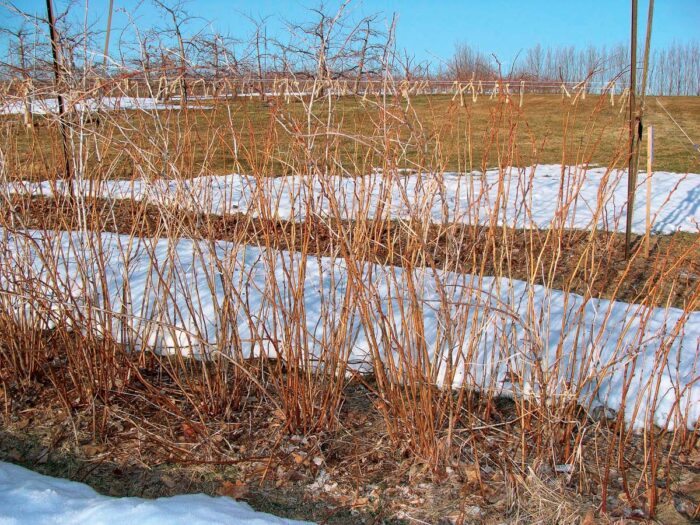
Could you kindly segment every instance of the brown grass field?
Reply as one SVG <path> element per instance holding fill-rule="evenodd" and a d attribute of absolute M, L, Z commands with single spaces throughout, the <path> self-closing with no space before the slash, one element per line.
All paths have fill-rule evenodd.
<path fill-rule="evenodd" d="M 515 96 L 508 104 L 481 95 L 475 104 L 468 97 L 463 107 L 449 96 L 417 96 L 410 103 L 389 101 L 389 110 L 379 110 L 376 101 L 365 102 L 359 97 L 343 97 L 333 102 L 332 135 L 326 135 L 325 106 L 317 103 L 313 128 L 320 133 L 317 149 L 331 148 L 334 161 L 327 166 L 329 174 L 354 175 L 368 173 L 372 168 L 389 166 L 463 172 L 499 166 L 505 162 L 522 167 L 537 164 L 581 164 L 626 166 L 627 112 L 618 99 L 612 107 L 608 96 L 589 95 L 575 102 L 557 95 L 526 95 L 521 109 Z M 86 177 L 129 178 L 139 174 L 145 156 L 152 165 L 147 171 L 163 171 L 163 144 L 168 143 L 168 162 L 180 178 L 206 174 L 249 173 L 277 176 L 301 171 L 299 135 L 307 136 L 305 109 L 297 99 L 286 105 L 282 99 L 259 100 L 249 98 L 217 103 L 205 102 L 206 111 L 196 109 L 161 111 L 158 119 L 138 111 L 122 111 L 97 128 L 99 159 L 90 158 Z M 37 126 L 31 131 L 23 130 L 19 116 L 3 117 L 0 138 L 6 147 L 6 161 L 12 178 L 19 174 L 29 180 L 44 180 L 56 175 L 56 164 L 61 155 L 60 135 L 56 124 L 46 125 L 46 119 L 36 115 Z M 656 102 L 656 97 L 648 97 L 645 125 L 655 126 L 655 171 L 700 172 L 700 156 Z M 700 135 L 700 99 L 696 97 L 658 97 L 664 106 L 691 138 Z M 381 143 L 385 127 L 403 145 Z"/>

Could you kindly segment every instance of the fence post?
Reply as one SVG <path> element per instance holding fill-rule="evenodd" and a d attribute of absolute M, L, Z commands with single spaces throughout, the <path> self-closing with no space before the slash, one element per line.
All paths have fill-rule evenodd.
<path fill-rule="evenodd" d="M 631 248 L 631 239 L 636 183 L 636 168 L 634 154 L 635 142 L 637 126 L 636 113 L 636 76 L 637 62 L 636 58 L 637 46 L 637 10 L 638 0 L 632 0 L 631 5 L 631 22 L 630 59 L 630 82 L 628 100 L 629 107 L 628 118 L 629 137 L 628 166 L 628 181 L 627 210 L 625 240 L 625 258 L 629 259 Z"/>
<path fill-rule="evenodd" d="M 614 81 L 611 85 L 610 92 L 610 97 L 611 107 L 614 107 L 614 98 L 616 85 Z"/>
<path fill-rule="evenodd" d="M 524 90 L 525 84 L 524 80 L 521 80 L 520 84 L 520 88 L 519 107 L 522 108 L 523 106 Z"/>
<path fill-rule="evenodd" d="M 651 225 L 651 183 L 653 158 L 654 140 L 653 126 L 649 126 L 647 129 L 647 170 L 646 185 L 646 228 L 645 251 L 645 256 L 649 257 L 650 247 Z"/>

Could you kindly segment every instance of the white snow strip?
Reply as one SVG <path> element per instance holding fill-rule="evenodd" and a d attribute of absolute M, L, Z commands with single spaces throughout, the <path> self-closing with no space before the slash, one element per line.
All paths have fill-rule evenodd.
<path fill-rule="evenodd" d="M 650 421 L 670 428 L 695 425 L 700 415 L 700 313 L 671 308 L 656 308 L 584 297 L 520 281 L 422 269 L 412 270 L 360 262 L 353 273 L 342 258 L 310 257 L 303 265 L 299 254 L 221 242 L 136 238 L 108 233 L 32 231 L 14 235 L 0 229 L 0 308 L 14 313 L 18 320 L 49 329 L 60 323 L 85 330 L 84 314 L 92 313 L 91 330 L 112 336 L 134 350 L 149 347 L 161 352 L 180 352 L 203 359 L 215 352 L 238 356 L 266 354 L 274 357 L 301 346 L 316 363 L 333 351 L 347 356 L 352 367 L 366 371 L 373 366 L 372 355 L 392 353 L 396 363 L 405 355 L 423 359 L 429 379 L 439 385 L 466 386 L 508 396 L 535 395 L 546 390 L 548 396 L 575 397 L 586 406 L 620 409 L 626 381 L 625 419 L 640 428 Z M 363 314 L 357 304 L 369 304 L 369 314 Z M 104 271 L 96 264 L 103 258 Z"/>
<path fill-rule="evenodd" d="M 99 111 L 133 110 L 148 111 L 171 109 L 182 109 L 181 105 L 160 102 L 152 98 L 125 97 L 105 97 L 98 99 L 91 98 L 87 99 L 80 99 L 75 101 L 67 100 L 66 102 L 68 109 L 73 109 L 79 112 L 86 111 Z M 58 103 L 56 97 L 41 99 L 33 99 L 31 103 L 31 112 L 35 115 L 53 114 L 58 112 Z M 25 102 L 21 99 L 7 100 L 4 104 L 0 104 L 0 114 L 23 114 L 25 107 Z M 199 106 L 187 105 L 191 109 L 212 109 L 208 106 Z"/>
<path fill-rule="evenodd" d="M 202 525 L 223 524 L 258 525 L 302 525 L 311 523 L 280 518 L 269 514 L 254 511 L 249 505 L 226 497 L 212 497 L 202 494 L 165 497 L 150 500 L 136 497 L 125 497 L 119 498 L 103 496 L 84 484 L 42 475 L 12 464 L 0 462 L 0 525 L 47 525 L 51 524 L 74 525 L 112 525 L 117 523 L 147 525 Z"/>
<path fill-rule="evenodd" d="M 388 176 L 380 173 L 352 178 L 342 177 L 296 176 L 265 178 L 242 175 L 210 176 L 180 180 L 165 179 L 126 181 L 107 180 L 89 187 L 87 182 L 76 186 L 81 193 L 120 199 L 129 198 L 165 204 L 174 204 L 202 212 L 224 215 L 237 212 L 300 220 L 311 214 L 325 216 L 338 209 L 342 218 L 375 217 L 442 221 L 472 224 L 488 224 L 495 213 L 499 224 L 522 228 L 547 228 L 563 224 L 567 228 L 590 229 L 594 226 L 607 231 L 624 231 L 627 199 L 626 172 L 594 168 L 562 167 L 558 165 L 541 165 L 534 168 L 520 169 L 490 170 L 485 173 L 403 174 Z M 650 206 L 653 233 L 700 232 L 700 175 L 656 172 L 652 175 Z M 61 180 L 53 185 L 49 183 L 14 182 L 3 186 L 6 191 L 47 195 L 67 192 L 67 186 Z M 646 173 L 640 173 L 633 224 L 633 232 L 644 235 L 646 226 Z"/>

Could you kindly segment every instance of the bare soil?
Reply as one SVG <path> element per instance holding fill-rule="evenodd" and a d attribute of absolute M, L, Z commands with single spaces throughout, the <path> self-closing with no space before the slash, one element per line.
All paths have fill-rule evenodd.
<path fill-rule="evenodd" d="M 631 260 L 624 259 L 624 234 L 575 230 L 526 230 L 453 224 L 444 225 L 394 221 L 347 221 L 331 223 L 311 218 L 303 222 L 253 218 L 245 214 L 218 216 L 175 210 L 135 201 L 86 198 L 83 212 L 94 230 L 150 237 L 164 236 L 227 241 L 294 251 L 304 248 L 311 254 L 345 256 L 385 265 L 394 265 L 408 268 L 423 266 L 481 275 L 500 275 L 596 298 L 614 298 L 625 302 L 694 309 L 700 287 L 700 235 L 682 232 L 666 235 L 652 235 L 648 257 L 644 254 L 643 237 L 634 236 Z M 73 230 L 80 227 L 78 214 L 69 199 L 40 197 L 15 196 L 12 204 L 0 211 L 4 224 L 17 224 L 27 228 Z"/>

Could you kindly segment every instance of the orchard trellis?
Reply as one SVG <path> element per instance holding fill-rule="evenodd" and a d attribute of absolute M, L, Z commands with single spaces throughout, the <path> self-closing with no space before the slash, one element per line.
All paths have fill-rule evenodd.
<path fill-rule="evenodd" d="M 465 107 L 467 100 L 476 103 L 482 95 L 492 100 L 503 94 L 508 102 L 515 98 L 519 106 L 523 107 L 526 94 L 549 94 L 560 95 L 561 100 L 569 99 L 573 105 L 580 99 L 585 101 L 587 94 L 608 95 L 611 107 L 624 106 L 629 96 L 629 87 L 619 87 L 618 82 L 594 83 L 586 80 L 578 82 L 543 82 L 520 80 L 483 80 L 457 81 L 423 79 L 417 80 L 363 80 L 356 84 L 352 79 L 325 79 L 320 82 L 310 78 L 284 77 L 261 78 L 251 77 L 221 77 L 217 78 L 169 76 L 155 71 L 153 81 L 143 81 L 143 74 L 125 75 L 117 77 L 94 77 L 86 83 L 92 87 L 86 90 L 76 86 L 69 89 L 80 98 L 101 92 L 108 96 L 117 97 L 157 98 L 164 101 L 180 97 L 182 93 L 182 86 L 186 85 L 193 98 L 213 100 L 240 97 L 258 97 L 281 98 L 290 103 L 293 97 L 310 95 L 314 90 L 323 90 L 336 97 L 358 96 L 363 98 L 383 94 L 407 98 L 413 96 L 450 96 L 451 100 Z M 51 83 L 32 80 L 11 79 L 0 84 L 0 91 L 6 96 L 19 98 L 32 97 L 42 98 L 55 97 L 55 92 Z"/>

